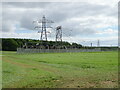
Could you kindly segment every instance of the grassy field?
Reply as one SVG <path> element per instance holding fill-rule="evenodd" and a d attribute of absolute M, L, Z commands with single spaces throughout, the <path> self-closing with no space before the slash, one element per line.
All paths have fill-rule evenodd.
<path fill-rule="evenodd" d="M 56 53 L 36 54 L 18 54 L 15 52 L 9 52 L 5 51 L 7 52 L 3 52 L 2 57 L 3 77 L 3 88 L 114 88 L 118 87 L 118 52 L 90 52 L 70 53 Z"/>

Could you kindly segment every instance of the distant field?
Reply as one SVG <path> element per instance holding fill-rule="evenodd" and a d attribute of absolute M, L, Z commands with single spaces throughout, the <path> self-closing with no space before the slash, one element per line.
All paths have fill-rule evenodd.
<path fill-rule="evenodd" d="M 114 88 L 118 87 L 118 53 L 116 52 L 90 52 L 70 53 L 56 53 L 36 54 L 18 54 L 15 52 L 9 52 L 5 51 L 7 52 L 3 52 L 2 60 L 3 66 L 3 88 L 50 88 Z"/>

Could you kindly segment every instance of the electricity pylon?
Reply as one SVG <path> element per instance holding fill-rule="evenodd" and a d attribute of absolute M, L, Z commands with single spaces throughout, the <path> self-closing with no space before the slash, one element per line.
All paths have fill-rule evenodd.
<path fill-rule="evenodd" d="M 56 41 L 61 41 L 62 43 L 62 28 L 63 27 L 59 26 L 57 27 L 56 28 Z"/>
<path fill-rule="evenodd" d="M 38 29 L 41 28 L 42 30 L 41 31 L 41 35 L 40 40 L 43 41 L 43 40 L 47 41 L 47 33 L 46 29 L 49 28 L 53 28 L 51 26 L 47 26 L 47 23 L 55 23 L 53 21 L 46 19 L 45 14 L 42 18 L 42 19 L 34 21 L 33 22 L 33 23 L 37 23 L 38 25 L 34 27 L 36 28 L 34 29 Z M 41 24 L 41 26 L 39 26 L 40 22 Z"/>
<path fill-rule="evenodd" d="M 98 39 L 97 46 L 98 47 L 100 47 L 100 41 Z"/>

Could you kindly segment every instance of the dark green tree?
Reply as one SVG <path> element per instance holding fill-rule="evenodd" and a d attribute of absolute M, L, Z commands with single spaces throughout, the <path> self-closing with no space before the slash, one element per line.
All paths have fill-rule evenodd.
<path fill-rule="evenodd" d="M 16 51 L 18 46 L 18 43 L 13 39 L 3 39 L 2 42 L 2 50 L 9 51 Z"/>

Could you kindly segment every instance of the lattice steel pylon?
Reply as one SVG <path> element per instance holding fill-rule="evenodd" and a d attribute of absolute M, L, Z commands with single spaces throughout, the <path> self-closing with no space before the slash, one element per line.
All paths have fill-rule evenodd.
<path fill-rule="evenodd" d="M 61 41 L 62 43 L 62 28 L 63 27 L 59 26 L 57 27 L 56 28 L 56 41 Z"/>
<path fill-rule="evenodd" d="M 34 29 L 38 28 L 36 29 L 41 28 L 42 30 L 41 31 L 41 35 L 40 39 L 42 42 L 45 38 L 45 41 L 47 41 L 47 33 L 46 29 L 49 28 L 53 28 L 51 26 L 47 26 L 47 23 L 55 23 L 53 21 L 49 20 L 46 19 L 45 15 L 43 15 L 42 19 L 36 21 L 32 21 L 35 23 L 35 22 L 39 24 L 41 23 L 41 26 L 38 25 L 34 27 L 36 28 Z"/>
<path fill-rule="evenodd" d="M 98 40 L 97 45 L 97 47 L 100 47 L 100 40 Z"/>

